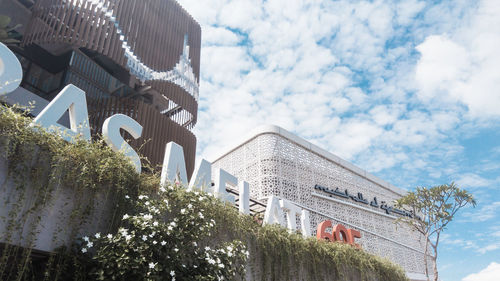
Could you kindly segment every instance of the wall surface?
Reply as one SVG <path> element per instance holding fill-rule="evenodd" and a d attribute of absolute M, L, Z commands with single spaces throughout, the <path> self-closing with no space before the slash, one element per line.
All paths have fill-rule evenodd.
<path fill-rule="evenodd" d="M 399 215 L 386 213 L 383 209 L 356 202 L 352 199 L 331 195 L 315 188 L 316 185 L 343 192 L 347 189 L 350 194 L 362 193 L 363 197 L 370 202 L 376 197 L 379 205 L 384 202 L 392 206 L 392 201 L 401 197 L 405 192 L 371 175 L 349 163 L 301 139 L 278 127 L 270 127 L 259 131 L 242 144 L 222 156 L 213 163 L 213 169 L 221 168 L 241 179 L 250 183 L 250 196 L 263 202 L 271 195 L 290 200 L 310 212 L 311 232 L 315 236 L 318 223 L 329 219 L 335 224 L 340 224 L 361 232 L 362 237 L 356 240 L 367 252 L 384 257 L 402 266 L 410 277 L 416 280 L 423 279 L 425 271 L 423 259 L 425 250 L 422 237 L 404 226 L 393 223 Z M 299 217 L 296 224 L 299 225 Z"/>

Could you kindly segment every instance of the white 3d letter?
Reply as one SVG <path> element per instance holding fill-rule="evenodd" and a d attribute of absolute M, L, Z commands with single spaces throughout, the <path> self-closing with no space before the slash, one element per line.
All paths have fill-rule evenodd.
<path fill-rule="evenodd" d="M 136 168 L 137 173 L 141 173 L 141 165 L 140 158 L 137 153 L 133 149 L 123 138 L 120 133 L 120 129 L 123 129 L 132 135 L 135 140 L 141 136 L 143 127 L 137 122 L 133 119 L 128 116 L 121 114 L 115 114 L 105 120 L 103 124 L 102 131 L 104 138 L 105 142 L 110 146 L 113 151 L 121 151 L 131 160 L 133 164 Z"/>
<path fill-rule="evenodd" d="M 287 222 L 287 227 L 291 232 L 297 230 L 296 223 L 296 216 L 300 214 L 301 214 L 302 208 L 301 208 L 289 201 L 284 199 L 282 199 L 281 201 L 280 199 L 280 204 L 281 208 L 285 210 L 286 214 Z"/>
<path fill-rule="evenodd" d="M 65 134 L 61 137 L 70 142 L 73 142 L 77 136 L 81 136 L 85 140 L 90 141 L 90 133 L 86 99 L 84 91 L 73 85 L 69 84 L 63 88 L 63 89 L 40 113 L 34 120 L 32 124 L 38 124 L 50 131 L 54 127 L 59 129 Z M 57 122 L 67 109 L 69 110 L 70 126 L 70 130 L 59 124 Z"/>
<path fill-rule="evenodd" d="M 311 237 L 310 220 L 309 211 L 307 210 L 302 210 L 300 221 L 301 221 L 301 231 L 304 238 L 307 238 Z"/>
<path fill-rule="evenodd" d="M 11 92 L 18 88 L 22 80 L 22 69 L 19 61 L 12 51 L 7 47 L 4 44 L 0 43 L 0 96 L 4 95 Z"/>
<path fill-rule="evenodd" d="M 249 193 L 249 186 L 248 182 L 244 181 L 240 181 L 238 185 L 239 189 L 239 212 L 243 214 L 250 214 L 249 201 L 250 200 Z"/>
<path fill-rule="evenodd" d="M 280 206 L 279 200 L 278 198 L 274 196 L 270 196 L 267 202 L 267 205 L 263 221 L 263 224 L 272 224 L 277 223 L 283 226 L 286 226 L 284 220 L 284 215 L 282 210 Z"/>
<path fill-rule="evenodd" d="M 187 179 L 187 175 L 184 155 L 182 147 L 174 142 L 169 142 L 166 146 L 161 175 L 161 179 L 160 184 L 164 186 L 169 182 L 179 181 L 183 186 L 187 187 L 188 183 Z"/>
<path fill-rule="evenodd" d="M 203 191 L 209 192 L 211 188 L 211 163 L 207 161 L 203 158 L 197 165 L 194 171 L 189 184 L 189 190 L 191 191 L 195 189 L 205 190 Z"/>
<path fill-rule="evenodd" d="M 226 190 L 226 183 L 232 184 L 232 185 L 236 186 L 238 181 L 236 180 L 238 179 L 224 170 L 219 168 L 217 172 L 216 173 L 215 177 L 214 196 L 221 199 L 222 200 L 234 204 L 235 201 L 234 196 L 229 195 Z"/>

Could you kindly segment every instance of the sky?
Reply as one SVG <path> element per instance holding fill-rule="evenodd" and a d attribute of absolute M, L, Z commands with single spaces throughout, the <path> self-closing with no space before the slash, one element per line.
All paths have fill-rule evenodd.
<path fill-rule="evenodd" d="M 418 186 L 431 186 L 453 182 L 472 193 L 478 201 L 477 207 L 462 210 L 444 233 L 440 242 L 438 262 L 442 281 L 496 281 L 500 275 L 500 4 L 497 0 L 409 1 L 253 0 L 177 0 L 202 26 L 200 95 L 198 119 L 195 131 L 198 140 L 197 155 L 211 161 L 226 147 L 259 125 L 268 124 L 278 125 L 401 188 L 411 190 Z"/>

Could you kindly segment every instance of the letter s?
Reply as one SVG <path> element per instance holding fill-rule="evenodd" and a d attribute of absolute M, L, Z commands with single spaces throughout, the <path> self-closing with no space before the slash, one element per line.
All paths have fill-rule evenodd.
<path fill-rule="evenodd" d="M 122 151 L 132 162 L 135 167 L 137 172 L 141 174 L 141 165 L 140 158 L 130 145 L 124 140 L 120 133 L 120 129 L 123 129 L 132 135 L 135 140 L 141 136 L 143 127 L 137 122 L 133 119 L 123 114 L 116 114 L 109 117 L 105 120 L 103 124 L 102 131 L 104 138 L 105 142 L 110 146 L 113 151 Z"/>
<path fill-rule="evenodd" d="M 13 91 L 18 88 L 22 80 L 22 69 L 19 61 L 12 51 L 7 47 L 4 44 L 0 43 L 0 96 L 7 94 Z"/>

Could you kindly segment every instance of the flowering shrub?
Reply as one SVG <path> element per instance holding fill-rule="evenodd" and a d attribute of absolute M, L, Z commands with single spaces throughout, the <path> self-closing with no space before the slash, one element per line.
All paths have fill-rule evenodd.
<path fill-rule="evenodd" d="M 197 192 L 175 192 L 179 187 L 175 185 L 171 185 L 166 188 L 161 187 L 158 193 L 151 196 L 143 194 L 134 199 L 125 196 L 130 201 L 132 208 L 122 219 L 122 225 L 115 234 L 105 234 L 97 233 L 91 237 L 83 237 L 80 242 L 80 251 L 92 259 L 92 270 L 90 274 L 99 280 L 232 280 L 237 275 L 243 276 L 248 252 L 244 244 L 238 240 L 218 243 L 214 243 L 212 235 L 216 225 L 215 220 L 206 218 L 204 214 L 216 199 L 203 193 Z"/>
<path fill-rule="evenodd" d="M 103 200 L 95 194 L 104 193 L 113 199 L 111 216 L 115 218 L 106 233 L 96 233 L 80 239 L 76 249 L 63 247 L 41 259 L 39 255 L 32 255 L 31 249 L 3 243 L 0 258 L 0 280 L 143 280 L 287 280 L 322 280 L 407 281 L 405 274 L 401 268 L 381 258 L 341 243 L 325 243 L 314 238 L 304 239 L 301 235 L 289 233 L 286 229 L 275 225 L 260 226 L 251 216 L 240 215 L 234 207 L 204 193 L 187 191 L 182 187 L 173 185 L 163 188 L 159 187 L 159 175 L 152 173 L 136 174 L 125 155 L 112 152 L 102 141 L 69 143 L 57 136 L 31 127 L 32 118 L 19 114 L 16 109 L 0 106 L 0 161 L 7 161 L 10 175 L 15 179 L 17 189 L 21 190 L 33 182 L 38 195 L 28 199 L 35 204 L 29 210 L 36 217 L 27 225 L 16 217 L 25 206 L 21 199 L 6 197 L 15 207 L 7 218 L 7 227 L 0 237 L 15 237 L 17 229 L 31 228 L 30 232 L 35 234 L 41 218 L 46 213 L 39 210 L 50 208 L 49 199 L 58 186 L 71 188 L 79 201 Z M 93 204 L 78 203 L 83 208 L 76 208 L 71 214 L 72 220 L 63 227 L 72 232 L 71 237 L 77 237 L 79 228 L 88 221 L 99 219 L 90 215 Z M 54 241 L 61 235 L 56 228 L 54 232 Z M 248 263 L 248 273 L 244 276 L 244 267 Z M 2 179 L 2 188 L 6 187 L 6 179 Z"/>

